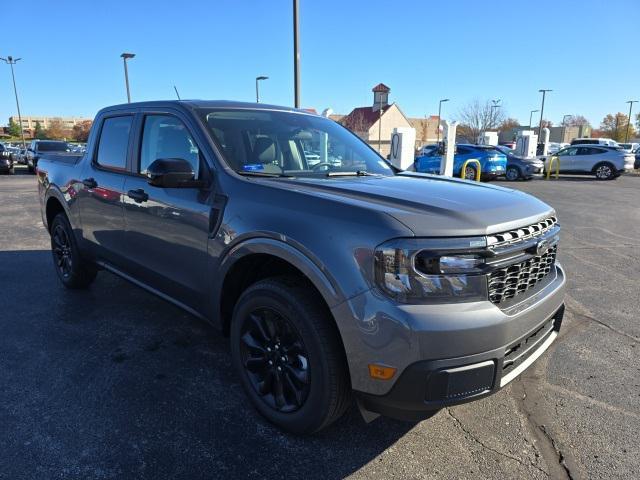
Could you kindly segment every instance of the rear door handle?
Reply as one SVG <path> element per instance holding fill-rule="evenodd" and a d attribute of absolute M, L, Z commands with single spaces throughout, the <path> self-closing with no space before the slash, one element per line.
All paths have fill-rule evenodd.
<path fill-rule="evenodd" d="M 91 189 L 96 188 L 98 185 L 94 178 L 89 178 L 82 180 L 83 185 L 88 188 Z"/>
<path fill-rule="evenodd" d="M 140 203 L 147 201 L 149 197 L 147 193 L 142 189 L 136 189 L 134 190 L 129 190 L 127 193 L 128 197 L 134 200 L 135 202 Z"/>

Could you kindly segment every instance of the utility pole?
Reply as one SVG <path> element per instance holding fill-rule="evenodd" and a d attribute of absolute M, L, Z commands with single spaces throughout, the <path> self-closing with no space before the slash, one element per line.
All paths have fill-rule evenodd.
<path fill-rule="evenodd" d="M 268 79 L 270 77 L 266 76 L 259 76 L 255 79 L 256 99 L 256 103 L 260 103 L 259 90 L 259 81 Z"/>
<path fill-rule="evenodd" d="M 541 89 L 538 91 L 542 93 L 542 103 L 540 113 L 541 113 L 540 117 L 539 128 L 538 138 L 540 139 L 542 136 L 542 124 L 543 120 L 544 108 L 546 93 L 553 91 L 550 89 Z"/>
<path fill-rule="evenodd" d="M 300 60 L 299 43 L 299 0 L 293 0 L 293 26 L 294 48 L 294 104 L 295 108 L 300 108 L 300 68 L 299 64 Z"/>
<path fill-rule="evenodd" d="M 439 102 L 438 114 L 437 131 L 437 144 L 439 144 L 440 140 L 440 133 L 441 113 L 442 103 L 447 102 L 449 101 L 448 97 L 447 99 L 441 99 Z"/>
<path fill-rule="evenodd" d="M 121 56 L 123 59 L 124 66 L 125 80 L 127 96 L 128 103 L 131 103 L 131 101 L 129 83 L 128 75 L 127 60 L 135 57 L 135 54 L 131 53 L 122 53 Z"/>
<path fill-rule="evenodd" d="M 637 103 L 639 101 L 637 100 L 630 100 L 625 103 L 629 103 L 629 113 L 627 127 L 625 137 L 625 143 L 627 143 L 629 138 L 629 134 L 631 122 L 632 122 L 632 109 L 633 103 Z"/>
<path fill-rule="evenodd" d="M 6 58 L 7 59 L 0 57 L 0 61 L 1 60 L 10 65 L 13 83 L 19 122 L 20 128 L 21 136 L 23 147 L 26 151 L 26 145 L 23 128 L 19 103 L 17 90 L 14 71 L 13 65 L 15 65 L 21 58 L 14 59 L 11 55 Z"/>
<path fill-rule="evenodd" d="M 502 107 L 499 105 L 500 99 L 494 99 L 496 100 L 492 100 L 493 105 L 491 106 L 490 115 L 490 120 L 489 129 L 493 128 L 493 125 L 495 121 L 495 109 Z"/>

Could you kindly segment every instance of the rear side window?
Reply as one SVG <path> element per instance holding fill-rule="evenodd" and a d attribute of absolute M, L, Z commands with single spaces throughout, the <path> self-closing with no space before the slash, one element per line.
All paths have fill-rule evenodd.
<path fill-rule="evenodd" d="M 106 118 L 103 123 L 99 141 L 96 159 L 97 164 L 103 167 L 118 170 L 126 170 L 126 165 L 129 137 L 133 116 L 123 116 Z"/>

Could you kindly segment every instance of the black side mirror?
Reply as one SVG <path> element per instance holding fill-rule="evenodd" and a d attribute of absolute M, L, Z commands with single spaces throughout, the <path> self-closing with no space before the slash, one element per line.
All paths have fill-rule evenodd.
<path fill-rule="evenodd" d="M 204 182 L 195 179 L 195 174 L 191 165 L 188 161 L 180 158 L 167 158 L 156 160 L 149 165 L 147 172 L 148 183 L 153 186 L 165 188 L 200 188 L 204 187 Z"/>

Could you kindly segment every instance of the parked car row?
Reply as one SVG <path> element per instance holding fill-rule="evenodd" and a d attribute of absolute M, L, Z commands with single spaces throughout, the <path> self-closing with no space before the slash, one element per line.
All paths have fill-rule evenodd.
<path fill-rule="evenodd" d="M 14 167 L 13 152 L 9 148 L 11 147 L 6 147 L 4 144 L 0 143 L 0 173 L 4 173 L 13 174 L 14 172 Z"/>

